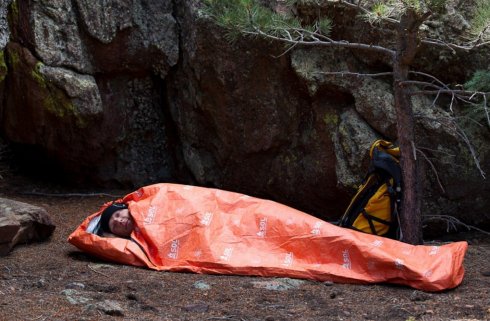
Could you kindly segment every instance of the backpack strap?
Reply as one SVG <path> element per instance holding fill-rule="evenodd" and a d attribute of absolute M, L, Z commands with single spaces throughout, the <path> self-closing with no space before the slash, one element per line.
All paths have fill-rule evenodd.
<path fill-rule="evenodd" d="M 361 213 L 366 219 L 369 225 L 373 235 L 378 235 L 378 233 L 374 225 L 373 221 L 375 221 L 383 224 L 388 226 L 392 226 L 393 224 L 385 220 L 379 218 L 370 214 L 366 211 L 363 209 Z"/>

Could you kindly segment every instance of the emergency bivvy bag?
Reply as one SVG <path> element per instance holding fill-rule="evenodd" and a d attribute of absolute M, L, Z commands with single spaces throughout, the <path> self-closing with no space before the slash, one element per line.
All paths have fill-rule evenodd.
<path fill-rule="evenodd" d="M 102 237 L 96 234 L 98 222 L 102 211 L 113 202 L 105 203 L 99 211 L 88 216 L 68 238 L 69 242 L 84 251 L 105 260 L 163 271 L 177 271 L 214 274 L 250 275 L 273 277 L 285 277 L 344 283 L 376 283 L 385 282 L 405 285 L 428 291 L 438 291 L 456 287 L 461 283 L 464 274 L 463 261 L 467 245 L 466 241 L 436 246 L 415 246 L 387 238 L 343 228 L 279 203 L 218 189 L 162 183 L 143 187 L 116 201 L 127 205 L 135 226 L 130 239 L 114 237 Z"/>
<path fill-rule="evenodd" d="M 362 183 L 355 194 L 340 221 L 340 226 L 349 228 L 366 233 L 383 236 L 399 240 L 401 239 L 399 209 L 400 209 L 402 194 L 402 175 L 399 162 L 400 150 L 390 142 L 383 140 L 377 140 L 372 144 L 369 152 L 370 158 L 370 163 L 368 171 Z"/>

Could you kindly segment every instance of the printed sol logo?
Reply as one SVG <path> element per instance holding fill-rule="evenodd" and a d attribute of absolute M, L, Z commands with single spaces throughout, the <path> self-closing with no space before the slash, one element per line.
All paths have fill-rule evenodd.
<path fill-rule="evenodd" d="M 428 278 L 432 276 L 433 272 L 433 271 L 429 269 L 430 270 L 425 271 L 423 275 L 424 275 L 424 277 Z"/>
<path fill-rule="evenodd" d="M 203 216 L 200 221 L 201 224 L 205 226 L 209 226 L 213 217 L 213 213 L 209 212 L 205 212 Z"/>
<path fill-rule="evenodd" d="M 320 222 L 316 222 L 311 232 L 311 234 L 315 235 L 319 235 L 320 234 L 320 230 L 322 223 Z"/>
<path fill-rule="evenodd" d="M 184 207 L 180 207 L 175 210 L 176 214 L 180 214 L 184 213 L 185 209 Z"/>
<path fill-rule="evenodd" d="M 439 251 L 439 246 L 432 246 L 430 251 L 429 254 L 431 256 L 432 256 L 436 255 Z"/>
<path fill-rule="evenodd" d="M 286 266 L 290 266 L 292 265 L 294 260 L 294 256 L 293 252 L 288 252 L 285 257 L 283 261 L 282 265 Z"/>
<path fill-rule="evenodd" d="M 223 253 L 224 254 L 220 256 L 221 260 L 225 261 L 229 261 L 231 257 L 233 252 L 233 248 L 225 248 Z"/>
<path fill-rule="evenodd" d="M 149 207 L 147 215 L 144 220 L 145 225 L 146 224 L 150 224 L 154 221 L 156 214 L 157 209 L 155 205 L 154 207 L 153 205 Z"/>
<path fill-rule="evenodd" d="M 256 235 L 262 238 L 266 236 L 267 226 L 267 218 L 261 218 L 259 222 L 259 230 Z"/>
<path fill-rule="evenodd" d="M 403 270 L 404 268 L 404 261 L 398 258 L 395 261 L 395 267 L 400 270 Z"/>
<path fill-rule="evenodd" d="M 180 243 L 178 239 L 171 241 L 170 249 L 169 253 L 167 255 L 168 258 L 172 259 L 176 259 L 178 258 L 178 254 L 180 245 Z"/>
<path fill-rule="evenodd" d="M 342 251 L 342 259 L 343 263 L 342 266 L 343 268 L 351 270 L 352 267 L 351 262 L 349 251 L 350 250 L 346 250 L 348 249 Z"/>

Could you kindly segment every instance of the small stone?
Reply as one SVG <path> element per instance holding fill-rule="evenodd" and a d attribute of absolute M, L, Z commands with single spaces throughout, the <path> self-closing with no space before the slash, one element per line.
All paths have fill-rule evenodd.
<path fill-rule="evenodd" d="M 330 298 L 332 299 L 336 298 L 337 294 L 335 292 L 331 292 L 333 293 L 330 293 Z"/>
<path fill-rule="evenodd" d="M 46 280 L 43 278 L 39 279 L 36 283 L 36 287 L 38 288 L 42 288 L 46 286 Z"/>
<path fill-rule="evenodd" d="M 486 277 L 490 277 L 490 270 L 486 271 L 482 271 L 481 274 Z"/>
<path fill-rule="evenodd" d="M 410 300 L 413 301 L 425 301 L 429 299 L 430 299 L 430 295 L 424 292 L 418 291 L 413 291 L 410 297 Z"/>
<path fill-rule="evenodd" d="M 158 312 L 158 309 L 150 305 L 146 304 L 142 304 L 141 306 L 140 304 L 140 309 L 143 311 L 147 311 Z"/>
<path fill-rule="evenodd" d="M 87 303 L 92 300 L 92 299 L 82 296 L 79 292 L 73 289 L 66 289 L 62 291 L 61 290 L 61 294 L 65 295 L 66 299 L 72 304 L 75 305 L 79 304 L 83 304 Z"/>
<path fill-rule="evenodd" d="M 272 316 L 266 316 L 264 320 L 265 321 L 273 321 L 276 319 Z"/>
<path fill-rule="evenodd" d="M 97 270 L 106 269 L 110 269 L 115 268 L 115 266 L 110 264 L 100 263 L 96 263 L 92 264 L 89 264 L 89 268 Z"/>
<path fill-rule="evenodd" d="M 129 300 L 135 301 L 139 301 L 138 297 L 133 293 L 128 293 L 127 295 L 126 293 L 126 298 Z"/>
<path fill-rule="evenodd" d="M 256 281 L 252 282 L 254 288 L 258 288 L 270 290 L 275 291 L 285 291 L 296 288 L 299 288 L 305 281 L 301 280 L 286 278 L 278 278 L 278 279 L 262 281 Z"/>
<path fill-rule="evenodd" d="M 200 290 L 207 290 L 211 289 L 211 286 L 203 281 L 201 279 L 193 284 L 193 287 Z"/>
<path fill-rule="evenodd" d="M 198 303 L 188 305 L 184 307 L 184 310 L 188 312 L 195 312 L 200 313 L 207 312 L 209 309 L 209 305 L 204 302 L 196 302 Z"/>
<path fill-rule="evenodd" d="M 326 286 L 330 286 L 334 285 L 334 282 L 330 281 L 326 281 L 322 283 Z"/>
<path fill-rule="evenodd" d="M 124 315 L 124 311 L 123 309 L 117 301 L 109 300 L 104 300 L 103 302 L 99 303 L 97 303 L 97 309 L 103 312 L 108 315 L 115 316 L 122 316 Z"/>
<path fill-rule="evenodd" d="M 86 286 L 82 283 L 76 282 L 72 282 L 68 284 L 64 287 L 67 289 L 84 289 L 85 287 Z"/>
<path fill-rule="evenodd" d="M 426 310 L 425 313 L 428 314 L 434 314 L 434 311 L 432 310 Z"/>

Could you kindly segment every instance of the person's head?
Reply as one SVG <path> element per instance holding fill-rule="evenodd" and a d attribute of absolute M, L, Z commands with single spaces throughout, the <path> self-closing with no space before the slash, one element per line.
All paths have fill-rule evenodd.
<path fill-rule="evenodd" d="M 102 212 L 100 222 L 100 226 L 103 232 L 108 232 L 113 234 L 117 236 L 126 238 L 130 237 L 131 233 L 134 228 L 134 221 L 129 212 L 127 205 L 120 203 L 114 203 L 109 206 Z"/>

